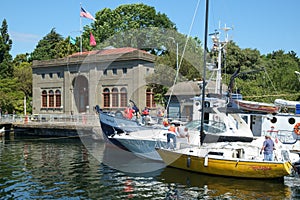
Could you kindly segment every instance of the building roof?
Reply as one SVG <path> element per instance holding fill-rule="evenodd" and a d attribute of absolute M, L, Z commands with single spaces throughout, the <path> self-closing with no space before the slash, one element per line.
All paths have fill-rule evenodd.
<path fill-rule="evenodd" d="M 72 64 L 90 63 L 101 62 L 111 62 L 118 61 L 139 60 L 143 60 L 149 62 L 154 63 L 156 56 L 149 53 L 143 50 L 138 49 L 130 47 L 116 48 L 110 47 L 112 48 L 107 48 L 100 50 L 89 51 L 83 52 L 78 52 L 68 56 L 68 57 L 56 59 L 46 60 L 35 60 L 34 59 L 32 68 L 46 67 L 53 66 L 63 66 L 67 64 L 65 63 Z"/>
<path fill-rule="evenodd" d="M 146 51 L 137 49 L 136 48 L 128 47 L 119 48 L 109 47 L 110 48 L 106 48 L 99 50 L 88 51 L 82 52 L 77 52 L 69 56 L 70 57 L 86 56 L 89 55 L 106 55 L 123 54 L 130 53 L 135 51 L 139 51 L 144 53 L 148 53 Z"/>

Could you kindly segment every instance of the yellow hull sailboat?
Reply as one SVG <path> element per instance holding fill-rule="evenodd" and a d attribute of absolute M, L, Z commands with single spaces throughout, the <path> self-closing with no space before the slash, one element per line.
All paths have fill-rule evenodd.
<path fill-rule="evenodd" d="M 233 177 L 245 178 L 266 179 L 271 179 L 282 178 L 292 173 L 292 163 L 289 161 L 265 161 L 252 157 L 253 160 L 247 158 L 243 158 L 243 156 L 239 155 L 238 156 L 239 152 L 243 152 L 243 149 L 220 149 L 219 151 L 213 150 L 210 151 L 201 147 L 195 147 L 191 148 L 186 148 L 178 150 L 161 149 L 157 149 L 157 151 L 165 163 L 166 165 L 177 168 L 190 171 L 207 174 L 224 176 Z M 224 151 L 228 151 L 227 153 Z"/>
<path fill-rule="evenodd" d="M 166 165 L 177 168 L 190 171 L 214 175 L 243 178 L 264 179 L 270 179 L 283 178 L 283 177 L 291 174 L 293 166 L 291 161 L 292 155 L 288 150 L 283 149 L 282 145 L 278 143 L 275 148 L 273 161 L 263 161 L 263 157 L 260 153 L 264 138 L 256 139 L 250 143 L 244 142 L 227 142 L 205 143 L 205 139 L 209 130 L 205 132 L 204 128 L 205 114 L 204 116 L 205 109 L 201 109 L 201 115 L 200 120 L 201 124 L 200 131 L 200 146 L 186 147 L 177 149 L 165 149 L 161 148 L 156 150 Z M 208 6 L 209 0 L 206 0 L 206 12 L 205 33 L 203 61 L 203 66 L 202 93 L 201 108 L 205 108 L 205 79 L 207 39 L 208 20 Z M 241 120 L 242 121 L 236 121 L 236 126 L 240 126 L 245 131 L 251 131 L 249 126 L 244 128 L 245 121 Z M 232 77 L 233 79 L 239 71 L 239 68 Z M 216 107 L 214 112 L 218 113 L 219 112 Z M 228 118 L 223 117 L 225 121 Z M 173 146 L 176 148 L 176 142 Z M 229 89 L 229 95 L 231 90 Z"/>

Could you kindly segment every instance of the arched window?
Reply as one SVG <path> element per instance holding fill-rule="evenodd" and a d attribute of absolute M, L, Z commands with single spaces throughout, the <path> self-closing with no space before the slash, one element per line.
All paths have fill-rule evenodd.
<path fill-rule="evenodd" d="M 47 92 L 48 91 L 44 90 L 42 92 L 42 107 L 47 107 Z"/>
<path fill-rule="evenodd" d="M 106 87 L 103 91 L 103 107 L 108 108 L 106 107 L 110 107 L 110 90 L 107 88 Z"/>
<path fill-rule="evenodd" d="M 118 107 L 119 105 L 119 98 L 118 89 L 117 88 L 113 88 L 112 91 L 112 107 Z"/>
<path fill-rule="evenodd" d="M 148 88 L 146 91 L 146 106 L 151 108 L 152 107 L 156 107 L 154 99 L 154 93 L 151 91 L 152 90 Z"/>
<path fill-rule="evenodd" d="M 48 94 L 49 96 L 48 95 L 49 99 L 49 107 L 54 107 L 54 94 L 53 90 L 50 90 Z"/>
<path fill-rule="evenodd" d="M 128 102 L 127 97 L 127 89 L 125 88 L 121 88 L 120 93 L 120 103 L 121 103 L 120 107 L 126 107 Z"/>
<path fill-rule="evenodd" d="M 61 94 L 60 90 L 56 90 L 55 93 L 55 107 L 61 107 Z"/>

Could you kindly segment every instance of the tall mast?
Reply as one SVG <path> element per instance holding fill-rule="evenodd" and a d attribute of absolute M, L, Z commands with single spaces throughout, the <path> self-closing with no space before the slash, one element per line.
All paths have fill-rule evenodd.
<path fill-rule="evenodd" d="M 206 60 L 207 48 L 207 44 L 208 26 L 208 18 L 209 4 L 209 0 L 206 0 L 206 7 L 205 14 L 206 12 L 205 19 L 205 24 L 204 39 L 204 43 L 203 66 L 203 79 L 202 94 L 201 111 L 201 119 L 200 136 L 200 143 L 202 146 L 204 139 L 205 135 L 204 134 L 204 108 L 205 94 L 206 76 Z"/>
<path fill-rule="evenodd" d="M 217 61 L 218 65 L 216 71 L 216 80 L 215 93 L 218 94 L 222 95 L 222 78 L 221 74 L 222 58 L 222 54 L 224 49 L 228 42 L 228 35 L 227 31 L 231 30 L 233 28 L 226 27 L 226 23 L 224 28 L 222 28 L 218 27 L 225 32 L 225 39 L 224 41 L 220 41 L 220 32 L 217 32 L 217 30 L 215 30 L 215 33 L 209 34 L 211 36 L 213 43 L 213 49 L 217 51 L 218 53 L 218 57 Z"/>

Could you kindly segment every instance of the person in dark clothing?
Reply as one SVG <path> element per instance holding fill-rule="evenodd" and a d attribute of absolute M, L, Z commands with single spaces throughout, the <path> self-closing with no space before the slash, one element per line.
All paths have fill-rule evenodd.
<path fill-rule="evenodd" d="M 260 152 L 261 154 L 263 150 L 264 152 L 264 161 L 272 161 L 273 159 L 273 151 L 275 150 L 274 143 L 270 136 L 268 135 L 265 136 L 265 142 L 264 140 L 263 145 Z"/>

